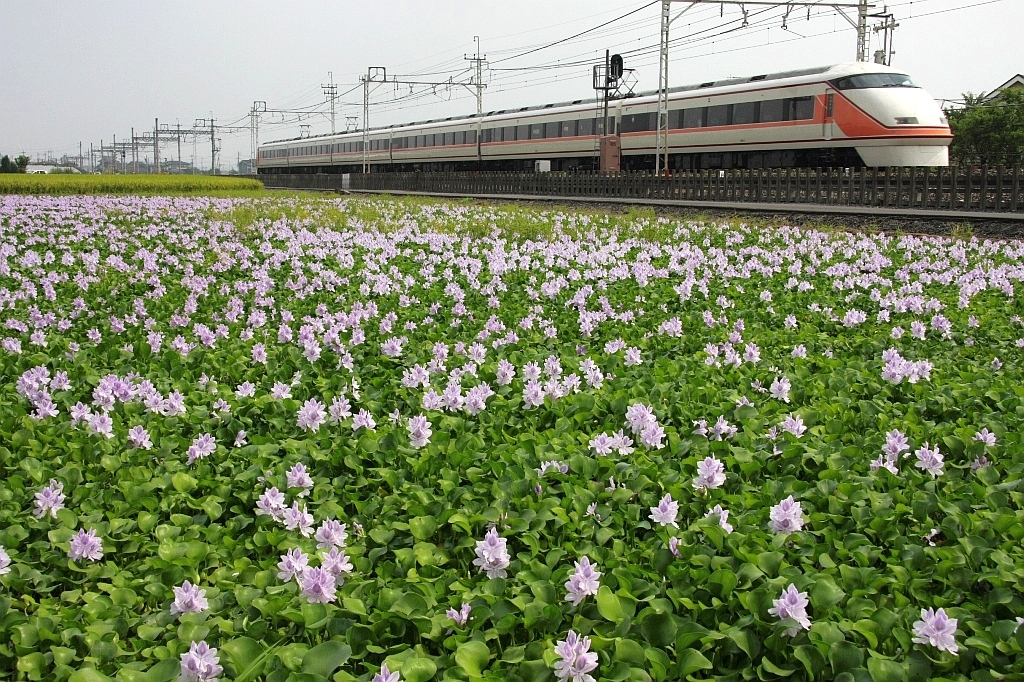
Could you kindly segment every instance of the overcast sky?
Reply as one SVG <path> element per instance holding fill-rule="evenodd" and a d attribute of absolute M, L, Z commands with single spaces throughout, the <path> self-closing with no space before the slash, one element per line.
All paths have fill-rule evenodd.
<path fill-rule="evenodd" d="M 657 88 L 659 4 L 644 0 L 556 0 L 476 1 L 344 0 L 269 1 L 185 0 L 172 2 L 0 0 L 0 154 L 77 155 L 79 146 L 126 139 L 160 122 L 189 128 L 196 119 L 214 117 L 219 125 L 248 126 L 247 113 L 255 100 L 266 101 L 269 112 L 261 117 L 261 141 L 298 136 L 303 123 L 315 134 L 330 132 L 330 115 L 275 113 L 271 110 L 327 109 L 322 88 L 331 73 L 339 88 L 336 128 L 362 119 L 362 90 L 357 79 L 370 66 L 385 66 L 393 74 L 417 80 L 468 82 L 466 55 L 475 52 L 473 36 L 480 36 L 482 52 L 488 57 L 484 111 L 593 96 L 590 62 L 603 61 L 604 49 L 625 54 L 625 67 L 635 68 L 638 92 Z M 737 6 L 698 5 L 672 24 L 671 85 L 850 61 L 856 56 L 856 33 L 831 9 L 794 8 L 783 30 L 781 9 L 750 6 L 747 27 Z M 888 5 L 901 25 L 895 32 L 895 66 L 907 71 L 937 99 L 957 99 L 964 91 L 989 91 L 1024 70 L 1021 28 L 1024 24 L 1024 0 L 897 0 Z M 379 85 L 371 99 L 370 126 L 475 112 L 475 96 L 465 88 L 427 88 Z M 249 130 L 220 130 L 222 172 L 250 154 Z M 210 166 L 209 139 L 196 143 L 197 163 Z M 607 22 L 607 26 L 560 44 L 519 55 Z M 182 159 L 192 160 L 192 140 L 182 143 Z M 161 151 L 164 160 L 178 156 L 175 145 Z"/>

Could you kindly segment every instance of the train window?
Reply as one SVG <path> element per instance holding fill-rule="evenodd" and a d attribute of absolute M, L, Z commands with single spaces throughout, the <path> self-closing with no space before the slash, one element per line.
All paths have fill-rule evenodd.
<path fill-rule="evenodd" d="M 465 131 L 456 131 L 454 134 L 454 145 L 460 145 L 465 144 Z"/>
<path fill-rule="evenodd" d="M 865 74 L 850 76 L 834 81 L 835 87 L 839 90 L 894 87 L 918 87 L 909 76 L 901 74 L 881 73 L 879 74 Z"/>
<path fill-rule="evenodd" d="M 508 142 L 511 141 L 515 141 L 517 138 L 517 127 L 513 126 L 504 127 L 502 133 L 502 141 Z"/>
<path fill-rule="evenodd" d="M 707 107 L 707 113 L 706 124 L 708 127 L 725 126 L 730 124 L 730 105 L 717 105 Z"/>
<path fill-rule="evenodd" d="M 516 135 L 514 139 L 519 140 L 530 140 L 530 125 L 522 125 L 517 127 Z"/>
<path fill-rule="evenodd" d="M 578 121 L 578 136 L 589 136 L 593 134 L 594 128 L 594 123 L 593 119 L 588 118 L 586 119 L 582 119 Z"/>
<path fill-rule="evenodd" d="M 605 132 L 605 120 L 602 116 L 594 119 L 594 126 L 596 135 L 603 135 Z"/>
<path fill-rule="evenodd" d="M 391 147 L 391 140 L 388 138 L 386 138 L 382 140 L 382 149 L 385 150 L 389 150 Z"/>
<path fill-rule="evenodd" d="M 364 142 L 360 141 L 354 143 L 355 147 L 354 151 L 359 152 L 363 152 L 364 150 Z"/>
<path fill-rule="evenodd" d="M 700 107 L 702 108 L 689 108 L 684 110 L 683 121 L 683 128 L 699 128 L 704 126 L 707 119 L 706 115 L 707 111 L 706 108 Z"/>
<path fill-rule="evenodd" d="M 446 146 L 452 146 L 454 143 L 454 132 L 448 132 L 444 134 L 444 140 L 443 144 Z"/>
<path fill-rule="evenodd" d="M 760 103 L 759 122 L 766 123 L 784 121 L 786 118 L 785 100 L 767 100 Z"/>
<path fill-rule="evenodd" d="M 748 102 L 746 103 L 738 103 L 733 105 L 732 120 L 732 125 L 738 125 L 751 124 L 758 121 L 758 102 Z"/>
<path fill-rule="evenodd" d="M 544 123 L 545 131 L 544 138 L 557 138 L 561 136 L 561 122 L 555 121 L 551 122 Z"/>
<path fill-rule="evenodd" d="M 464 144 L 476 144 L 477 132 L 476 130 L 465 131 L 465 135 Z"/>
<path fill-rule="evenodd" d="M 626 133 L 648 131 L 655 129 L 656 117 L 657 113 L 639 113 L 623 114 L 620 126 L 621 132 Z"/>
<path fill-rule="evenodd" d="M 575 137 L 577 133 L 577 120 L 569 120 L 561 122 L 561 128 L 560 137 Z"/>
<path fill-rule="evenodd" d="M 789 103 L 787 120 L 809 120 L 814 118 L 814 97 L 800 97 L 798 98 L 792 98 L 786 101 Z"/>
<path fill-rule="evenodd" d="M 427 134 L 421 137 L 422 141 L 421 146 L 424 147 L 430 147 L 434 146 L 434 134 Z"/>
<path fill-rule="evenodd" d="M 669 130 L 674 130 L 683 128 L 683 110 L 678 109 L 668 111 L 668 121 L 667 125 Z"/>
<path fill-rule="evenodd" d="M 543 130 L 543 123 L 534 123 L 529 126 L 529 139 L 541 139 L 544 137 Z"/>

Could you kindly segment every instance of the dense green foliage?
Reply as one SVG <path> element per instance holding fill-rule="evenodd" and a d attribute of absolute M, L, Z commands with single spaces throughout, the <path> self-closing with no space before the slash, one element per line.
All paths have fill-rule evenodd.
<path fill-rule="evenodd" d="M 19 173 L 25 173 L 30 160 L 28 156 L 21 154 L 13 160 L 7 155 L 0 156 L 0 174 Z"/>
<path fill-rule="evenodd" d="M 280 682 L 368 681 L 384 662 L 410 682 L 434 679 L 540 682 L 553 679 L 554 645 L 571 629 L 589 636 L 600 661 L 593 677 L 610 682 L 664 680 L 1016 680 L 1024 675 L 1024 528 L 1024 387 L 1020 287 L 1024 246 L 994 242 L 676 222 L 639 212 L 625 216 L 381 200 L 274 200 L 0 197 L 0 293 L 6 300 L 0 370 L 0 543 L 11 556 L 10 572 L 0 576 L 0 667 L 7 679 L 146 682 L 177 680 L 179 656 L 197 639 L 218 648 L 226 680 Z M 308 603 L 294 583 L 277 577 L 279 556 L 296 546 L 316 558 L 316 541 L 255 513 L 258 499 L 270 485 L 287 491 L 286 472 L 299 462 L 309 470 L 314 486 L 301 502 L 316 519 L 348 523 L 352 571 L 331 603 Z M 185 413 L 168 416 L 135 399 L 113 400 L 109 440 L 68 417 L 79 400 L 99 413 L 101 383 L 110 374 L 184 396 Z M 422 408 L 424 389 L 403 384 L 405 372 L 436 359 L 438 342 L 451 354 L 429 379 L 440 394 L 457 368 L 463 390 L 488 383 L 495 391 L 480 413 Z M 598 455 L 590 439 L 624 429 L 627 408 L 649 404 L 665 432 L 662 446 Z M 592 359 L 605 377 L 530 407 L 525 401 L 527 363 L 545 367 L 553 357 L 568 376 Z M 295 417 L 307 400 L 343 397 L 375 417 L 376 429 L 354 429 L 351 417 L 303 431 Z M 943 608 L 957 620 L 958 656 L 912 641 L 912 627 L 924 608 Z M 38 367 L 68 374 L 69 388 L 50 390 L 59 415 L 35 418 L 21 378 Z M 809 594 L 811 627 L 789 638 L 768 609 L 790 583 Z M 508 541 L 508 576 L 489 579 L 473 565 L 475 545 L 492 525 Z M 582 555 L 598 564 L 601 588 L 575 608 L 563 585 Z M 929 378 L 897 383 L 881 377 L 888 348 L 933 365 Z M 804 529 L 787 535 L 771 531 L 770 509 L 790 494 L 803 505 Z M 870 467 L 893 428 L 907 434 L 911 445 L 896 473 Z M 206 590 L 208 612 L 172 616 L 173 589 L 188 580 Z M 726 465 L 725 485 L 701 493 L 692 486 L 698 462 L 712 454 Z M 103 539 L 102 560 L 69 560 L 70 538 L 86 527 Z M 33 515 L 33 499 L 54 478 L 68 496 L 56 518 Z M 946 470 L 936 478 L 916 466 L 913 452 L 927 442 L 942 448 Z M 679 503 L 678 528 L 653 523 L 649 511 L 668 493 Z M 422 413 L 433 426 L 428 445 L 412 447 L 406 420 Z M 190 465 L 185 452 L 204 433 L 216 438 L 216 452 Z M 699 433 L 695 423 L 720 419 L 737 427 L 732 438 Z M 323 347 L 317 358 L 297 343 L 304 324 Z M 444 613 L 467 602 L 472 608 L 469 624 L 459 627 Z M 126 434 L 136 425 L 148 431 L 153 449 L 135 446 Z M 717 504 L 730 511 L 731 533 L 706 513 Z M 809 427 L 801 436 L 776 429 L 790 415 Z M 509 386 L 496 380 L 501 359 L 517 368 Z M 765 390 L 781 376 L 793 384 L 784 399 Z M 618 341 L 641 352 L 638 365 L 606 343 Z M 382 355 L 382 345 L 406 336 L 399 355 Z M 255 343 L 266 344 L 267 364 L 253 361 Z M 923 323 L 923 338 L 892 333 Z M 477 341 L 486 353 L 478 363 L 466 357 Z M 995 446 L 974 439 L 983 428 L 994 433 Z M 278 399 L 270 393 L 278 381 L 293 395 Z M 568 471 L 536 471 L 553 459 Z M 726 363 L 725 347 L 749 357 Z"/>
<path fill-rule="evenodd" d="M 187 175 L 116 175 L 70 174 L 27 174 L 19 176 L 6 176 L 0 179 L 0 194 L 77 195 L 110 194 L 126 194 L 201 195 L 212 194 L 241 195 L 259 193 L 264 189 L 258 180 L 223 176 Z"/>
<path fill-rule="evenodd" d="M 1007 89 L 994 98 L 965 94 L 965 107 L 947 110 L 947 114 L 954 137 L 950 149 L 951 162 L 963 165 L 983 164 L 998 165 L 1012 165 L 1024 163 L 1024 89 Z"/>

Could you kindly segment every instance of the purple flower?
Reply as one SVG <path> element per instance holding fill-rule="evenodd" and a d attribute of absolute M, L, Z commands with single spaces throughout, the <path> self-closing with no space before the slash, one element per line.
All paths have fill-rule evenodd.
<path fill-rule="evenodd" d="M 80 529 L 77 535 L 73 536 L 70 543 L 69 558 L 74 561 L 85 559 L 92 561 L 97 561 L 101 559 L 103 555 L 102 541 L 96 535 L 95 529 L 90 529 L 87 533 L 84 529 Z"/>
<path fill-rule="evenodd" d="M 371 413 L 365 409 L 360 409 L 353 419 L 352 426 L 352 430 L 355 431 L 360 428 L 364 428 L 369 431 L 373 431 L 375 429 L 376 423 Z"/>
<path fill-rule="evenodd" d="M 991 447 L 996 445 L 996 437 L 994 433 L 990 432 L 987 428 L 984 428 L 974 435 L 974 440 L 982 443 L 986 446 Z"/>
<path fill-rule="evenodd" d="M 181 586 L 173 588 L 175 598 L 170 608 L 170 613 L 173 615 L 187 613 L 201 613 L 209 608 L 208 601 L 205 597 L 206 591 L 193 585 L 186 579 Z"/>
<path fill-rule="evenodd" d="M 383 664 L 379 673 L 378 673 L 373 677 L 372 682 L 400 682 L 401 679 L 398 671 L 393 672 L 389 670 L 387 664 Z"/>
<path fill-rule="evenodd" d="M 114 438 L 113 429 L 113 422 L 110 416 L 103 412 L 97 412 L 88 417 L 88 426 L 91 432 L 97 435 L 101 435 L 109 439 Z"/>
<path fill-rule="evenodd" d="M 802 511 L 801 504 L 795 501 L 792 494 L 778 504 L 770 508 L 770 526 L 773 531 L 777 533 L 791 533 L 801 530 L 803 525 Z"/>
<path fill-rule="evenodd" d="M 671 494 L 667 493 L 660 501 L 657 507 L 650 507 L 651 514 L 649 516 L 650 519 L 663 526 L 671 526 L 678 528 L 677 518 L 679 506 L 677 502 L 672 499 Z"/>
<path fill-rule="evenodd" d="M 283 520 L 285 509 L 285 496 L 275 486 L 266 490 L 259 498 L 257 502 L 257 506 L 256 515 L 266 515 L 271 516 L 274 520 L 279 521 Z"/>
<path fill-rule="evenodd" d="M 638 403 L 627 407 L 625 417 L 628 425 L 634 434 L 640 435 L 649 424 L 657 424 L 657 420 L 652 407 Z"/>
<path fill-rule="evenodd" d="M 291 398 L 291 387 L 286 384 L 277 381 L 273 386 L 271 392 L 271 396 L 276 400 L 282 400 Z"/>
<path fill-rule="evenodd" d="M 298 582 L 303 594 L 307 599 L 309 603 L 329 603 L 336 600 L 336 583 L 334 574 L 328 569 L 322 567 L 318 568 L 309 568 L 298 575 Z"/>
<path fill-rule="evenodd" d="M 297 425 L 300 429 L 310 431 L 317 432 L 319 428 L 326 420 L 327 414 L 324 404 L 315 399 L 310 399 L 303 404 L 298 411 L 297 416 Z"/>
<path fill-rule="evenodd" d="M 460 627 L 464 627 L 468 621 L 471 610 L 471 605 L 468 603 L 463 603 L 459 612 L 452 608 L 448 608 L 446 612 L 446 616 L 451 619 Z"/>
<path fill-rule="evenodd" d="M 731 533 L 733 530 L 733 526 L 727 522 L 729 517 L 729 511 L 724 509 L 719 505 L 717 505 L 705 514 L 705 518 L 717 517 L 719 525 L 727 534 Z"/>
<path fill-rule="evenodd" d="M 132 444 L 137 448 L 147 450 L 152 448 L 152 443 L 149 432 L 141 425 L 137 425 L 129 430 L 128 437 Z"/>
<path fill-rule="evenodd" d="M 802 436 L 806 432 L 806 428 L 801 417 L 790 414 L 781 424 L 782 429 L 798 438 Z"/>
<path fill-rule="evenodd" d="M 302 490 L 297 497 L 304 497 L 314 485 L 313 481 L 309 475 L 304 465 L 300 462 L 295 464 L 286 474 L 288 488 L 301 488 Z"/>
<path fill-rule="evenodd" d="M 923 446 L 914 453 L 917 459 L 915 466 L 929 473 L 933 479 L 943 474 L 944 461 L 944 457 L 939 451 L 938 445 L 931 449 L 927 441 Z"/>
<path fill-rule="evenodd" d="M 342 524 L 335 520 L 328 519 L 323 521 L 317 530 L 314 538 L 318 543 L 318 548 L 323 549 L 329 549 L 333 547 L 344 548 L 348 535 L 346 531 L 346 524 Z"/>
<path fill-rule="evenodd" d="M 353 566 L 343 550 L 338 547 L 333 547 L 330 551 L 321 555 L 322 559 L 321 566 L 335 576 L 335 579 L 338 586 L 342 585 L 344 581 L 343 576 L 352 572 Z"/>
<path fill-rule="evenodd" d="M 309 558 L 299 548 L 295 548 L 282 555 L 277 566 L 279 570 L 277 577 L 286 582 L 308 570 L 308 562 Z"/>
<path fill-rule="evenodd" d="M 580 561 L 575 562 L 575 570 L 564 585 L 568 592 L 564 600 L 572 602 L 573 606 L 577 606 L 587 595 L 596 595 L 600 586 L 599 579 L 602 574 L 596 570 L 596 564 L 591 564 L 587 556 L 583 556 Z"/>
<path fill-rule="evenodd" d="M 11 567 L 10 569 L 11 560 L 9 556 L 4 547 L 0 544 L 0 576 L 11 572 Z"/>
<path fill-rule="evenodd" d="M 656 423 L 650 423 L 645 426 L 640 434 L 640 438 L 643 445 L 653 450 L 660 449 L 663 445 L 663 440 L 665 436 L 665 432 L 662 426 Z"/>
<path fill-rule="evenodd" d="M 590 637 L 580 637 L 570 629 L 565 640 L 557 642 L 554 651 L 561 659 L 554 664 L 555 675 L 562 682 L 569 680 L 573 682 L 594 682 L 594 678 L 589 673 L 597 668 L 598 656 L 596 652 L 590 652 Z"/>
<path fill-rule="evenodd" d="M 596 455 L 603 456 L 609 455 L 613 448 L 612 440 L 606 433 L 602 433 L 594 437 L 589 442 L 589 447 L 593 450 Z"/>
<path fill-rule="evenodd" d="M 244 430 L 239 430 L 236 434 L 234 442 L 234 447 L 239 448 L 245 446 L 247 441 L 247 432 Z"/>
<path fill-rule="evenodd" d="M 485 535 L 484 540 L 476 542 L 475 552 L 477 557 L 472 563 L 486 573 L 489 578 L 504 578 L 506 574 L 505 569 L 509 566 L 510 558 L 507 549 L 507 540 L 498 536 L 496 528 L 492 527 Z"/>
<path fill-rule="evenodd" d="M 214 682 L 223 671 L 219 663 L 219 659 L 216 648 L 212 648 L 204 641 L 192 642 L 189 652 L 181 654 L 181 658 L 179 682 Z"/>
<path fill-rule="evenodd" d="M 313 516 L 307 512 L 305 506 L 300 508 L 297 501 L 293 501 L 292 507 L 284 511 L 283 520 L 286 529 L 291 530 L 299 530 L 302 535 L 308 537 L 313 534 Z"/>
<path fill-rule="evenodd" d="M 785 376 L 774 378 L 769 390 L 771 395 L 771 396 L 778 400 L 788 403 L 790 402 L 789 393 L 791 386 L 790 381 Z"/>
<path fill-rule="evenodd" d="M 701 491 L 719 488 L 726 480 L 725 468 L 724 464 L 713 455 L 712 455 L 697 464 L 698 471 L 698 475 L 694 479 L 692 485 L 697 491 Z"/>
<path fill-rule="evenodd" d="M 214 453 L 216 449 L 216 444 L 214 438 L 209 434 L 203 434 L 194 439 L 187 452 L 188 459 L 186 464 L 191 465 L 198 460 L 203 459 Z"/>
<path fill-rule="evenodd" d="M 36 507 L 34 514 L 37 518 L 42 518 L 48 514 L 53 518 L 57 518 L 57 512 L 64 507 L 65 496 L 63 493 L 63 485 L 54 479 L 51 479 L 47 487 L 35 494 L 34 506 Z"/>
<path fill-rule="evenodd" d="M 921 610 L 921 619 L 913 623 L 913 632 L 915 636 L 911 639 L 915 643 L 928 644 L 941 650 L 948 651 L 957 656 L 958 648 L 955 639 L 958 620 L 949 618 L 942 607 L 936 611 L 930 608 Z"/>
<path fill-rule="evenodd" d="M 669 549 L 672 554 L 678 559 L 681 555 L 681 554 L 678 548 L 680 541 L 678 537 L 672 536 L 669 541 Z"/>
<path fill-rule="evenodd" d="M 807 592 L 799 592 L 794 584 L 790 584 L 788 588 L 784 591 L 779 599 L 773 600 L 773 608 L 769 609 L 768 613 L 781 619 L 791 619 L 796 621 L 799 627 L 793 627 L 786 630 L 784 634 L 790 637 L 796 636 L 800 629 L 810 629 L 811 622 L 805 610 L 809 604 Z"/>
<path fill-rule="evenodd" d="M 418 415 L 409 419 L 407 426 L 410 441 L 410 445 L 414 448 L 418 449 L 422 448 L 428 444 L 432 434 L 431 423 L 424 415 Z"/>

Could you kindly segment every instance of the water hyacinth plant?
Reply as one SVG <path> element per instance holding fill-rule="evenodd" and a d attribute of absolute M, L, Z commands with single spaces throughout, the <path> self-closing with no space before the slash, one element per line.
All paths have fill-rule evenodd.
<path fill-rule="evenodd" d="M 1014 242 L 831 231 L 588 211 L 392 199 L 0 196 L 0 678 L 59 682 L 284 681 L 569 680 L 999 680 L 1024 676 L 1022 448 L 1024 323 L 1016 288 L 1024 274 L 1024 247 Z"/>

